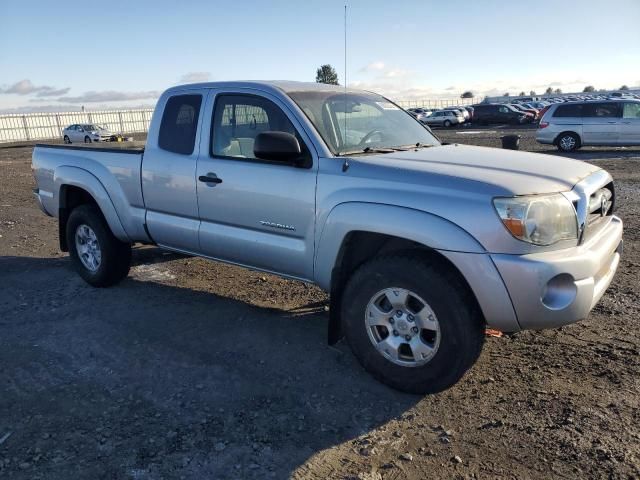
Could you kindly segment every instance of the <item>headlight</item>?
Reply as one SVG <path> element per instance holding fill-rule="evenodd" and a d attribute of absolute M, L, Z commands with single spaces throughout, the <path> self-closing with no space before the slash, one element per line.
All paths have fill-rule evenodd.
<path fill-rule="evenodd" d="M 493 200 L 494 206 L 503 223 L 512 235 L 520 240 L 537 245 L 551 245 L 562 240 L 577 239 L 578 225 L 576 212 L 571 202 L 564 195 L 559 194 L 524 196 L 508 198 L 497 198 Z"/>

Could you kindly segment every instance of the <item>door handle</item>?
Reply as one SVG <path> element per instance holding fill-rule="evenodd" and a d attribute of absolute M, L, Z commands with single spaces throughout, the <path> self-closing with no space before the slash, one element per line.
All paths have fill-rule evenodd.
<path fill-rule="evenodd" d="M 210 172 L 206 174 L 208 175 L 200 176 L 199 175 L 198 180 L 204 183 L 207 183 L 218 184 L 222 183 L 222 179 L 218 178 L 216 174 Z"/>

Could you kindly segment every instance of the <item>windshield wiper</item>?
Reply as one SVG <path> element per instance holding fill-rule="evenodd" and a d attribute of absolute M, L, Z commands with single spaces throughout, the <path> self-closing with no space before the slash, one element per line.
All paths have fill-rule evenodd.
<path fill-rule="evenodd" d="M 378 153 L 392 153 L 398 150 L 394 148 L 390 147 L 378 147 L 380 148 L 365 147 L 364 149 L 360 149 L 342 152 L 338 152 L 338 156 L 344 156 L 361 154 Z"/>

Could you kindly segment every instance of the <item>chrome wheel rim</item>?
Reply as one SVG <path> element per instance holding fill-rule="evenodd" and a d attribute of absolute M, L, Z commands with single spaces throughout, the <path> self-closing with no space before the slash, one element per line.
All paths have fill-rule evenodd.
<path fill-rule="evenodd" d="M 563 150 L 571 150 L 575 147 L 576 143 L 575 138 L 571 136 L 564 136 L 560 141 L 560 145 Z"/>
<path fill-rule="evenodd" d="M 419 367 L 429 362 L 437 352 L 441 338 L 439 322 L 435 314 L 427 302 L 418 295 L 410 290 L 399 288 L 387 288 L 376 293 L 370 300 L 367 306 L 365 316 L 365 326 L 369 337 L 373 345 L 380 354 L 392 363 L 405 367 Z"/>
<path fill-rule="evenodd" d="M 75 234 L 75 240 L 76 250 L 79 258 L 84 267 L 91 272 L 95 272 L 99 269 L 101 261 L 101 249 L 96 235 L 92 228 L 85 224 L 82 224 L 77 227 Z"/>

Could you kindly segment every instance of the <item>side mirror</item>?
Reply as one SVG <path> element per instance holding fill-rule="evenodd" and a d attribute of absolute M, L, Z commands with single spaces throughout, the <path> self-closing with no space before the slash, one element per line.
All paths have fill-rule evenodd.
<path fill-rule="evenodd" d="M 274 131 L 268 131 L 260 133 L 256 136 L 254 144 L 254 154 L 256 158 L 267 160 L 290 163 L 299 158 L 301 154 L 301 148 L 299 143 L 295 136 L 289 133 Z"/>

